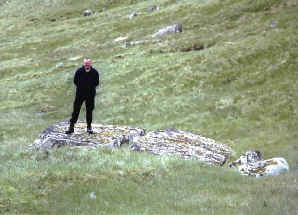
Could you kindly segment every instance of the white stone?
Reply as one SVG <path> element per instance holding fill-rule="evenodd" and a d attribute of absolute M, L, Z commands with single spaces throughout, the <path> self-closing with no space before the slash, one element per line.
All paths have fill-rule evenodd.
<path fill-rule="evenodd" d="M 67 60 L 71 61 L 74 61 L 78 60 L 82 58 L 82 56 L 74 56 L 76 57 L 72 57 Z"/>
<path fill-rule="evenodd" d="M 182 25 L 180 24 L 175 24 L 171 26 L 168 26 L 159 30 L 159 31 L 152 35 L 153 39 L 155 37 L 159 37 L 169 33 L 181 33 L 182 31 Z"/>
<path fill-rule="evenodd" d="M 56 68 L 58 68 L 64 65 L 64 64 L 65 63 L 61 62 L 56 64 Z"/>
<path fill-rule="evenodd" d="M 289 166 L 287 162 L 284 158 L 281 157 L 273 158 L 265 160 L 260 152 L 259 156 L 255 156 L 257 151 L 249 151 L 243 156 L 242 156 L 237 160 L 229 164 L 229 167 L 237 167 L 238 170 L 241 175 L 254 176 L 258 178 L 260 177 L 267 176 L 276 176 L 289 171 Z"/>
<path fill-rule="evenodd" d="M 136 41 L 126 42 L 124 45 L 125 49 L 126 48 L 130 46 L 141 44 L 143 44 L 149 42 L 148 40 L 139 40 L 141 41 Z"/>
<path fill-rule="evenodd" d="M 134 11 L 131 15 L 130 13 L 129 19 L 132 19 L 136 17 L 137 15 L 136 11 L 135 13 Z"/>
<path fill-rule="evenodd" d="M 114 42 L 118 42 L 123 41 L 128 39 L 127 35 L 126 37 L 119 37 L 115 39 L 114 38 Z"/>
<path fill-rule="evenodd" d="M 92 199 L 96 199 L 96 196 L 94 192 L 91 192 L 89 196 L 91 200 Z"/>
<path fill-rule="evenodd" d="M 93 11 L 92 13 L 92 10 L 85 10 L 83 13 L 84 16 L 88 16 L 92 15 Z"/>
<path fill-rule="evenodd" d="M 276 158 L 274 158 L 267 160 L 263 161 L 265 164 L 263 168 L 265 169 L 263 173 L 256 175 L 256 177 L 269 176 L 276 176 L 289 171 L 289 166 L 287 162 L 284 158 L 280 157 Z"/>

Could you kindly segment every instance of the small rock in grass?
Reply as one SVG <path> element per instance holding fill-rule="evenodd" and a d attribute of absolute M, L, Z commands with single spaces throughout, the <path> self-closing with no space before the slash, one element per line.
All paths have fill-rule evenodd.
<path fill-rule="evenodd" d="M 153 6 L 149 8 L 148 7 L 148 12 L 150 12 L 150 13 L 156 10 L 157 10 L 161 9 L 157 6 L 155 5 Z"/>
<path fill-rule="evenodd" d="M 133 13 L 129 15 L 129 19 L 132 19 L 136 17 L 137 15 L 136 11 L 135 13 L 134 11 Z"/>
<path fill-rule="evenodd" d="M 155 37 L 159 37 L 169 33 L 181 33 L 182 31 L 182 24 L 175 24 L 171 26 L 168 26 L 159 30 L 159 31 L 152 35 L 153 39 Z"/>
<path fill-rule="evenodd" d="M 95 192 L 91 192 L 89 195 L 90 199 L 96 199 L 96 197 Z"/>
<path fill-rule="evenodd" d="M 264 160 L 264 158 L 260 151 L 254 150 L 252 150 L 247 152 L 237 160 L 229 164 L 229 167 L 237 167 L 241 175 L 254 176 L 258 178 L 260 177 L 267 176 L 275 176 L 280 174 L 284 172 L 288 172 L 289 170 L 289 166 L 286 160 L 285 159 L 280 157 L 268 159 L 269 160 Z"/>
<path fill-rule="evenodd" d="M 92 10 L 88 10 L 90 9 L 86 10 L 83 12 L 84 17 L 85 16 L 89 16 L 92 15 L 93 11 L 92 13 Z"/>

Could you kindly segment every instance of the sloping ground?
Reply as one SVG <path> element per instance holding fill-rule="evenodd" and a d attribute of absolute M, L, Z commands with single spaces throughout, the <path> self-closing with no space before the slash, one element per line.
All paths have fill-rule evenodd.
<path fill-rule="evenodd" d="M 132 0 L 126 1 L 112 0 L 108 1 L 36 0 L 11 0 L 0 3 L 0 155 L 1 167 L 0 214 L 214 214 L 297 214 L 297 178 L 298 156 L 297 139 L 298 119 L 297 115 L 298 85 L 297 81 L 298 43 L 298 9 L 296 0 L 259 0 L 255 1 L 237 0 L 206 1 L 188 0 Z M 100 70 L 103 84 L 97 95 L 94 121 L 101 124 L 134 125 L 152 130 L 171 128 L 178 130 L 190 130 L 220 142 L 233 148 L 232 160 L 238 158 L 240 154 L 251 149 L 260 150 L 266 158 L 281 156 L 287 160 L 290 166 L 290 173 L 283 176 L 261 180 L 246 179 L 230 170 L 207 167 L 192 162 L 135 153 L 125 149 L 117 150 L 74 151 L 55 150 L 48 156 L 38 153 L 27 152 L 26 148 L 47 127 L 70 116 L 74 92 L 72 81 L 74 71 L 86 56 L 93 59 L 95 67 Z M 182 24 L 182 32 L 178 34 L 169 34 L 159 38 L 151 38 L 160 29 L 174 24 Z M 124 43 L 143 40 L 149 41 L 124 48 Z M 92 9 L 98 13 L 86 17 L 82 16 L 85 9 Z M 129 37 L 125 42 L 113 42 L 118 37 Z M 161 9 L 151 12 L 147 9 L 157 4 Z M 128 18 L 135 10 L 138 14 L 134 19 Z M 89 195 L 92 191 L 98 197 L 91 200 Z"/>
<path fill-rule="evenodd" d="M 26 113 L 31 116 L 42 117 L 45 121 L 49 120 L 58 121 L 69 116 L 73 95 L 72 75 L 84 57 L 88 56 L 94 59 L 95 67 L 101 71 L 103 87 L 98 93 L 96 115 L 99 121 L 108 124 L 131 124 L 152 129 L 173 127 L 179 129 L 196 131 L 204 135 L 232 145 L 240 153 L 255 147 L 265 152 L 270 156 L 281 153 L 286 157 L 288 151 L 292 151 L 296 141 L 297 115 L 296 109 L 297 93 L 297 37 L 297 9 L 295 1 L 281 1 L 273 2 L 264 0 L 253 3 L 234 1 L 210 1 L 200 3 L 196 1 L 159 1 L 160 10 L 151 13 L 146 10 L 155 3 L 151 1 L 133 1 L 124 5 L 116 1 L 102 4 L 98 1 L 86 2 L 86 4 L 54 1 L 45 2 L 33 1 L 22 4 L 16 0 L 2 5 L 1 28 L 6 30 L 1 32 L 1 111 L 8 114 L 11 109 L 19 115 L 20 108 L 26 107 Z M 175 23 L 183 23 L 183 32 L 154 39 L 150 37 L 161 28 Z M 148 43 L 124 48 L 124 42 L 113 42 L 119 36 L 128 36 L 127 41 L 148 40 Z M 82 16 L 83 9 L 92 8 L 97 14 L 87 17 Z M 2 131 L 10 134 L 15 132 L 7 121 Z M 31 126 L 26 123 L 27 118 L 20 117 L 26 122 L 17 126 L 21 133 L 24 126 Z M 134 20 L 128 18 L 132 11 L 141 12 Z M 24 14 L 24 19 L 19 19 L 13 14 Z M 192 47 L 203 47 L 197 51 Z M 4 113 L 3 122 L 7 118 Z M 34 135 L 38 135 L 41 128 Z"/>

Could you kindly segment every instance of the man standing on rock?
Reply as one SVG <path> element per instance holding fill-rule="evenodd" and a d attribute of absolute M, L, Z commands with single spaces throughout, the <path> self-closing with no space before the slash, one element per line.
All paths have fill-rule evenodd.
<path fill-rule="evenodd" d="M 87 131 L 90 135 L 91 134 L 93 133 L 91 125 L 92 121 L 92 114 L 94 107 L 94 103 L 96 92 L 96 87 L 98 86 L 99 82 L 99 75 L 97 70 L 92 67 L 92 63 L 90 59 L 84 59 L 83 66 L 77 69 L 75 73 L 74 79 L 74 83 L 76 86 L 76 92 L 75 99 L 73 105 L 73 112 L 70 121 L 69 129 L 64 133 L 69 134 L 70 134 L 74 132 L 74 126 L 78 119 L 81 107 L 83 103 L 84 102 L 85 102 L 86 108 L 86 113 Z"/>

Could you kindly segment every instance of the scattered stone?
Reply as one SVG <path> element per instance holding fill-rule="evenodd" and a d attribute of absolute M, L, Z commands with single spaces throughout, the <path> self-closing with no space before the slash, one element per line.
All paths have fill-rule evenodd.
<path fill-rule="evenodd" d="M 60 62 L 56 64 L 56 68 L 58 68 L 64 65 L 64 62 Z"/>
<path fill-rule="evenodd" d="M 148 12 L 151 13 L 156 10 L 157 10 L 161 9 L 157 6 L 155 5 L 153 6 L 149 8 L 148 7 Z"/>
<path fill-rule="evenodd" d="M 96 198 L 95 192 L 91 192 L 89 195 L 89 198 L 93 200 L 93 199 L 97 199 Z"/>
<path fill-rule="evenodd" d="M 71 61 L 76 61 L 82 58 L 82 56 L 74 56 L 76 57 L 72 57 L 67 60 Z"/>
<path fill-rule="evenodd" d="M 276 28 L 278 24 L 278 22 L 274 21 L 276 22 L 274 22 L 269 26 L 272 28 Z"/>
<path fill-rule="evenodd" d="M 229 164 L 229 167 L 237 167 L 241 175 L 260 177 L 265 176 L 275 176 L 280 174 L 284 172 L 288 172 L 289 170 L 289 166 L 287 162 L 284 158 L 279 157 L 266 160 L 264 160 L 264 157 L 261 152 L 254 150 L 252 150 L 247 152 L 237 160 Z"/>
<path fill-rule="evenodd" d="M 182 24 L 175 24 L 171 26 L 168 26 L 159 30 L 159 31 L 152 35 L 153 39 L 155 37 L 159 37 L 169 33 L 181 33 L 182 31 Z"/>
<path fill-rule="evenodd" d="M 169 129 L 165 130 L 154 131 L 150 132 L 144 136 L 134 136 L 132 140 L 130 140 L 130 146 L 132 150 L 139 151 L 144 151 L 155 154 L 160 155 L 175 155 L 181 157 L 185 159 L 195 159 L 209 164 L 213 164 L 222 166 L 225 162 L 229 156 L 231 152 L 230 148 L 222 144 L 218 144 L 213 140 L 191 132 Z"/>
<path fill-rule="evenodd" d="M 7 30 L 11 30 L 15 28 L 15 25 L 10 25 Z"/>
<path fill-rule="evenodd" d="M 142 40 L 140 41 L 135 41 L 125 42 L 124 47 L 127 48 L 134 45 L 143 44 L 148 42 L 148 40 Z"/>
<path fill-rule="evenodd" d="M 129 19 L 132 19 L 136 17 L 137 15 L 136 11 L 135 13 L 134 11 L 133 13 L 129 15 Z"/>
<path fill-rule="evenodd" d="M 89 16 L 93 14 L 93 11 L 89 9 L 87 11 L 86 9 L 83 13 L 84 16 Z"/>
<path fill-rule="evenodd" d="M 106 8 L 102 8 L 102 12 L 105 12 L 107 9 Z"/>
<path fill-rule="evenodd" d="M 118 42 L 123 41 L 128 39 L 127 35 L 126 37 L 119 37 L 115 39 L 114 38 L 114 42 Z"/>

